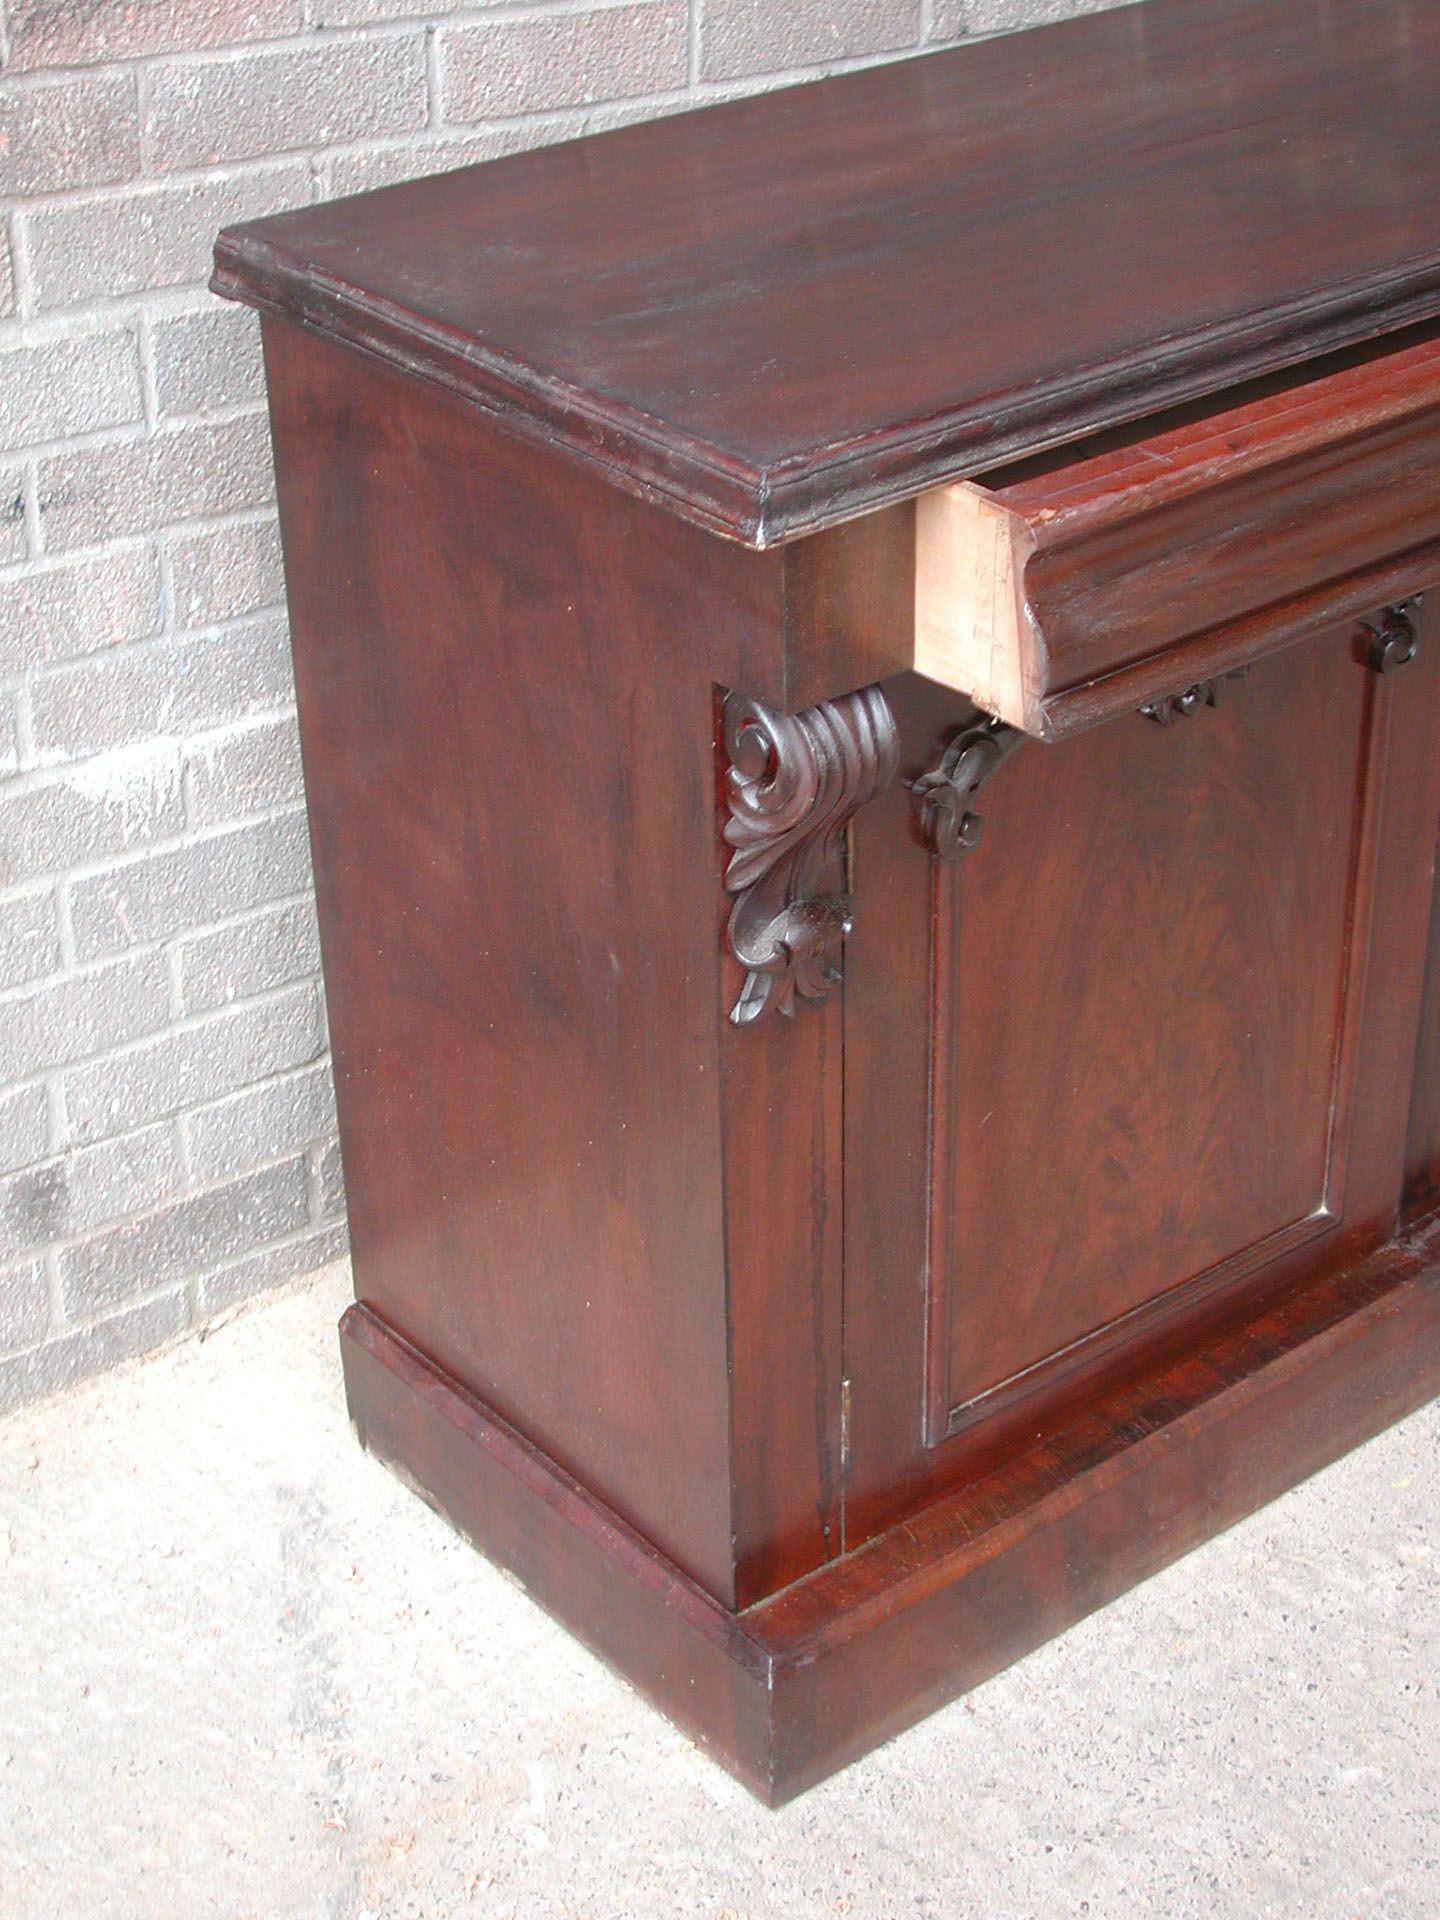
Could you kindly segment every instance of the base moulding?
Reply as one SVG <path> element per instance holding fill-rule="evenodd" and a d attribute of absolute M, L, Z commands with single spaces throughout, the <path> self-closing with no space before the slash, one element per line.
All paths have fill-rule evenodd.
<path fill-rule="evenodd" d="M 1077 1422 L 745 1612 L 732 1614 L 654 1549 L 636 1531 L 361 1303 L 340 1322 L 348 1401 L 361 1442 L 767 1804 L 781 1804 L 980 1682 L 1440 1392 L 1440 1218 L 1353 1266 L 1296 1290 L 1149 1377 L 1093 1404 Z"/>

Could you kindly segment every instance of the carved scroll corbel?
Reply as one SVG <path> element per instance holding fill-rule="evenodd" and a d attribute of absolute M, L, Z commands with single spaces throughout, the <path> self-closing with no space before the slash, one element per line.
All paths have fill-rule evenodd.
<path fill-rule="evenodd" d="M 998 719 L 992 718 L 964 730 L 950 742 L 936 766 L 918 778 L 912 786 L 924 838 L 936 857 L 952 862 L 978 845 L 983 824 L 970 805 L 988 779 L 1029 736 Z"/>
<path fill-rule="evenodd" d="M 737 1025 L 749 1024 L 771 1009 L 792 1017 L 796 997 L 821 1002 L 840 978 L 840 954 L 851 925 L 851 903 L 845 884 L 843 836 L 856 811 L 890 785 L 897 766 L 898 738 L 895 720 L 880 688 L 874 687 L 785 716 L 738 694 L 727 695 L 722 714 L 727 759 L 725 840 L 733 850 L 724 881 L 735 898 L 728 925 L 729 950 L 746 970 L 745 984 L 729 1018 Z"/>
<path fill-rule="evenodd" d="M 1168 728 L 1180 720 L 1190 718 L 1204 707 L 1217 708 L 1220 704 L 1225 681 L 1245 678 L 1251 670 L 1248 664 L 1210 678 L 1194 683 L 1180 691 L 1144 705 L 1139 710 L 1143 717 Z"/>
<path fill-rule="evenodd" d="M 1420 649 L 1419 599 L 1409 599 L 1386 608 L 1378 621 L 1369 625 L 1368 665 L 1377 675 L 1386 676 L 1413 662 Z"/>

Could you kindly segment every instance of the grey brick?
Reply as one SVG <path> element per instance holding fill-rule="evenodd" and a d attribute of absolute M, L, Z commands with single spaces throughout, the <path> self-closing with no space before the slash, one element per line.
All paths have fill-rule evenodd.
<path fill-rule="evenodd" d="M 157 399 L 161 414 L 167 416 L 210 412 L 246 402 L 261 402 L 265 394 L 257 315 L 249 310 L 232 305 L 152 323 L 151 332 Z"/>
<path fill-rule="evenodd" d="M 8 221 L 0 220 L 0 318 L 6 318 L 14 313 L 16 304 L 12 247 Z"/>
<path fill-rule="evenodd" d="M 444 118 L 461 123 L 526 112 L 552 109 L 685 86 L 688 69 L 687 7 L 669 0 L 650 4 L 442 28 Z"/>
<path fill-rule="evenodd" d="M 147 1212 L 180 1195 L 185 1182 L 174 1124 L 164 1124 L 54 1158 L 0 1182 L 0 1258 L 94 1231 L 124 1216 Z"/>
<path fill-rule="evenodd" d="M 327 1058 L 287 1076 L 244 1090 L 217 1104 L 190 1111 L 185 1120 L 193 1176 L 202 1183 L 222 1179 L 324 1141 L 335 1129 L 333 1075 Z"/>
<path fill-rule="evenodd" d="M 183 630 L 207 626 L 283 603 L 284 581 L 278 526 L 273 517 L 263 521 L 229 523 L 197 532 L 173 535 L 168 543 L 174 589 L 176 625 Z"/>
<path fill-rule="evenodd" d="M 88 1232 L 127 1213 L 141 1213 L 181 1194 L 186 1183 L 177 1130 L 171 1121 L 91 1146 L 72 1150 L 64 1162 L 68 1196 L 66 1231 L 71 1234 Z"/>
<path fill-rule="evenodd" d="M 701 27 L 701 77 L 709 81 L 747 77 L 792 67 L 817 65 L 844 58 L 915 46 L 921 29 L 919 0 L 833 0 L 825 6 L 777 7 L 765 0 L 706 0 Z"/>
<path fill-rule="evenodd" d="M 11 450 L 138 421 L 143 413 L 138 358 L 134 333 L 126 330 L 42 342 L 0 353 L 0 443 Z"/>
<path fill-rule="evenodd" d="M 145 145 L 148 164 L 158 172 L 207 166 L 285 152 L 401 135 L 425 126 L 428 108 L 424 39 L 419 33 L 372 38 L 348 38 L 218 61 L 183 62 L 157 69 L 151 80 L 145 112 Z"/>
<path fill-rule="evenodd" d="M 57 969 L 60 963 L 59 930 L 53 889 L 48 886 L 28 892 L 12 894 L 0 900 L 0 993 L 30 982 Z"/>
<path fill-rule="evenodd" d="M 478 11 L 487 4 L 505 4 L 505 0 L 470 0 L 468 5 L 447 4 L 447 0 L 306 0 L 307 24 L 321 29 L 427 17 L 457 11 Z"/>
<path fill-rule="evenodd" d="M 6 1173 L 35 1164 L 45 1158 L 49 1150 L 48 1100 L 43 1085 L 34 1084 L 0 1092 L 0 1172 Z"/>
<path fill-rule="evenodd" d="M 17 197 L 95 186 L 130 179 L 140 169 L 136 87 L 133 73 L 113 76 L 68 77 L 18 89 L 11 87 L 0 94 L 0 196 Z"/>
<path fill-rule="evenodd" d="M 209 736 L 193 744 L 186 761 L 190 819 L 195 826 L 204 828 L 304 804 L 299 738 L 294 719 L 287 717 L 283 720 L 254 723 Z"/>
<path fill-rule="evenodd" d="M 0 690 L 0 773 L 13 774 L 19 770 L 21 757 L 18 715 L 18 697 L 16 693 Z"/>
<path fill-rule="evenodd" d="M 969 34 L 985 34 L 1010 31 L 1107 9 L 1125 0 L 935 0 L 932 38 L 953 39 Z"/>
<path fill-rule="evenodd" d="M 177 1336 L 189 1322 L 186 1290 L 181 1286 L 90 1326 L 84 1327 L 0 1364 L 0 1414 L 49 1394 L 60 1391 L 139 1354 L 152 1351 Z"/>
<path fill-rule="evenodd" d="M 320 1203 L 322 1218 L 343 1217 L 346 1211 L 346 1201 L 341 1156 L 338 1140 L 332 1140 L 323 1148 L 319 1168 Z"/>
<path fill-rule="evenodd" d="M 126 0 L 124 5 L 100 0 L 9 0 L 8 11 L 12 69 L 16 72 L 46 67 L 97 64 L 169 51 L 187 51 L 280 36 L 297 30 L 302 23 L 301 0 Z"/>
<path fill-rule="evenodd" d="M 39 1251 L 61 1236 L 66 1196 L 63 1162 L 53 1161 L 0 1180 L 0 1258 L 7 1259 Z"/>
<path fill-rule="evenodd" d="M 207 1317 L 258 1293 L 274 1289 L 299 1276 L 316 1272 L 344 1255 L 349 1239 L 344 1222 L 324 1224 L 282 1243 L 227 1264 L 202 1277 L 199 1288 L 198 1313 Z"/>
<path fill-rule="evenodd" d="M 286 625 L 282 617 L 270 616 L 241 623 L 216 634 L 128 647 L 37 677 L 30 690 L 32 733 L 41 759 L 79 758 L 159 736 L 195 733 L 290 704 L 294 695 Z"/>
<path fill-rule="evenodd" d="M 304 898 L 186 939 L 176 946 L 182 1005 L 187 1014 L 204 1012 L 317 975 L 320 957 L 313 899 L 307 894 Z"/>
<path fill-rule="evenodd" d="M 74 865 L 89 863 L 177 834 L 184 826 L 184 813 L 178 748 L 172 743 L 156 740 L 104 754 L 56 775 L 29 775 L 0 789 L 0 886 L 9 886 Z"/>
<path fill-rule="evenodd" d="M 81 1141 L 97 1140 L 135 1129 L 315 1059 L 323 1048 L 317 989 L 309 985 L 273 998 L 222 1013 L 68 1072 L 64 1081 L 66 1108 L 74 1136 Z"/>
<path fill-rule="evenodd" d="M 81 657 L 158 633 L 164 616 L 157 556 L 150 544 L 136 544 L 89 558 L 33 567 L 0 583 L 0 674 L 19 673 L 50 662 Z"/>
<path fill-rule="evenodd" d="M 194 927 L 295 895 L 310 884 L 309 850 L 303 813 L 210 835 L 71 883 L 70 907 L 78 956 L 85 961 L 151 941 L 168 938 Z"/>
<path fill-rule="evenodd" d="M 0 1270 L 0 1352 L 9 1353 L 33 1345 L 44 1337 L 50 1323 L 50 1302 L 43 1264 L 37 1257 Z"/>
<path fill-rule="evenodd" d="M 659 103 L 645 99 L 604 102 L 584 112 L 582 131 L 587 134 L 615 129 L 694 109 L 694 99 L 678 98 Z M 741 97 L 754 89 L 746 83 L 734 83 L 727 90 L 718 90 L 713 97 L 717 100 Z"/>
<path fill-rule="evenodd" d="M 471 166 L 508 154 L 574 137 L 586 130 L 586 113 L 578 109 L 559 117 L 523 121 L 477 134 L 471 131 L 443 132 L 424 140 L 370 147 L 350 153 L 333 154 L 322 158 L 325 198 L 339 198 L 412 179 Z"/>
<path fill-rule="evenodd" d="M 112 444 L 73 449 L 37 462 L 39 504 L 50 552 L 57 552 L 147 532 L 172 524 L 270 505 L 273 490 L 268 433 L 263 415 L 255 414 L 216 423 L 185 424 Z"/>
<path fill-rule="evenodd" d="M 11 993 L 0 999 L 0 1084 L 23 1080 L 149 1034 L 164 1026 L 169 1018 L 168 972 L 163 955 L 153 953 L 124 959 Z"/>
<path fill-rule="evenodd" d="M 183 284 L 203 285 L 208 278 L 213 240 L 221 226 L 307 202 L 312 198 L 310 169 L 305 164 L 292 164 L 249 171 L 239 176 L 116 191 L 26 211 L 35 301 L 42 310 L 94 299 Z"/>
<path fill-rule="evenodd" d="M 0 465 L 0 562 L 19 560 L 27 553 L 27 541 L 23 469 L 17 465 Z"/>
<path fill-rule="evenodd" d="M 120 1303 L 156 1285 L 213 1266 L 226 1257 L 289 1234 L 307 1223 L 305 1162 L 298 1157 L 190 1197 L 139 1220 L 114 1227 L 81 1245 L 63 1250 L 59 1261 L 63 1301 L 68 1315 L 86 1315 Z"/>

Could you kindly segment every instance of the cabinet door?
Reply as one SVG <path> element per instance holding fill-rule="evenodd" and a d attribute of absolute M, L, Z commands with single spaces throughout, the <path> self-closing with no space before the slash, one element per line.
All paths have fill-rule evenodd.
<path fill-rule="evenodd" d="M 856 822 L 857 924 L 846 956 L 845 1363 L 850 1408 L 846 1543 L 1074 1410 L 1120 1375 L 1152 1364 L 1214 1320 L 1393 1236 L 1400 1201 L 1429 912 L 1435 801 L 1435 662 L 1424 655 L 1394 675 L 1371 670 L 1365 628 L 1350 625 L 1261 662 L 1173 725 L 1135 714 L 1058 745 L 1024 744 L 993 776 L 976 803 L 984 823 L 978 847 L 946 864 L 922 846 L 912 798 L 902 786 Z M 911 678 L 892 686 L 912 779 L 967 718 L 951 696 Z"/>
<path fill-rule="evenodd" d="M 1417 1223 L 1440 1207 L 1440 889 L 1432 899 L 1429 943 L 1409 1129 L 1405 1207 L 1406 1221 Z"/>

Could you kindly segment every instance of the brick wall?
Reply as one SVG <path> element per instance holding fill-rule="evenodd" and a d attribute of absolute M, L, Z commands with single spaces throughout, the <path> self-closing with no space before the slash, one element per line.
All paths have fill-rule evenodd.
<path fill-rule="evenodd" d="M 443 6 L 442 0 L 4 0 L 0 94 L 0 1410 L 162 1342 L 245 1295 L 321 1264 L 343 1250 L 345 1236 L 255 325 L 204 293 L 212 237 L 222 224 L 774 82 L 1084 9 L 1095 0 L 627 0 Z"/>

